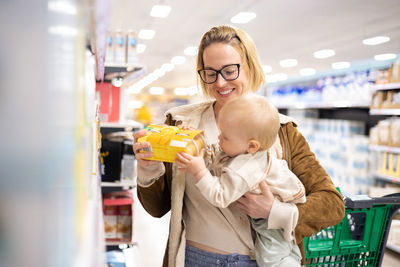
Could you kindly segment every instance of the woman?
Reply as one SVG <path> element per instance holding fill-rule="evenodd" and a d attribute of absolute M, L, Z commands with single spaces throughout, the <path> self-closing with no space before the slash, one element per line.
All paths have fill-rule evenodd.
<path fill-rule="evenodd" d="M 135 132 L 133 148 L 138 162 L 138 196 L 143 206 L 152 216 L 160 217 L 171 210 L 170 232 L 163 266 L 189 266 L 200 263 L 196 266 L 217 266 L 221 263 L 236 262 L 237 266 L 257 266 L 254 259 L 254 243 L 247 215 L 253 218 L 263 218 L 268 220 L 268 229 L 272 229 L 283 221 L 293 220 L 297 225 L 295 229 L 296 241 L 302 251 L 304 265 L 304 256 L 303 237 L 311 235 L 326 227 L 339 223 L 344 215 L 344 205 L 341 197 L 327 174 L 315 158 L 303 136 L 297 131 L 295 123 L 288 117 L 281 115 L 279 137 L 274 145 L 276 154 L 287 161 L 290 169 L 303 183 L 306 190 L 307 202 L 303 204 L 282 203 L 275 199 L 265 182 L 260 183 L 262 195 L 254 195 L 247 193 L 234 204 L 224 209 L 216 208 L 203 198 L 195 186 L 195 181 L 191 175 L 178 170 L 174 164 L 143 160 L 146 157 L 151 157 L 151 152 L 139 153 L 142 148 L 149 147 L 148 143 L 137 143 L 137 139 L 147 133 L 143 131 Z M 166 113 L 166 124 L 189 126 L 204 130 L 206 145 L 217 144 L 219 132 L 216 125 L 220 108 L 230 100 L 244 94 L 257 91 L 264 82 L 264 76 L 254 43 L 244 31 L 228 26 L 219 26 L 211 29 L 203 35 L 198 49 L 197 66 L 203 93 L 213 99 L 205 102 L 173 108 Z M 288 210 L 297 212 L 298 218 L 285 218 Z"/>

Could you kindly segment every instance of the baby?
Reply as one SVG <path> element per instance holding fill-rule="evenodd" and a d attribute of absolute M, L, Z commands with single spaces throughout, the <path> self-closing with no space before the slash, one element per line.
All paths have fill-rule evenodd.
<path fill-rule="evenodd" d="M 193 156 L 186 153 L 178 153 L 176 159 L 179 169 L 191 173 L 196 181 L 196 186 L 207 200 L 212 204 L 221 208 L 225 208 L 249 191 L 257 194 L 261 193 L 258 185 L 261 181 L 265 180 L 269 186 L 270 190 L 279 201 L 293 203 L 304 203 L 306 200 L 304 187 L 300 180 L 289 170 L 286 161 L 278 159 L 273 153 L 273 146 L 275 142 L 279 142 L 278 133 L 280 126 L 278 110 L 269 103 L 264 96 L 252 95 L 245 95 L 237 98 L 225 104 L 220 110 L 217 124 L 220 131 L 219 140 L 219 145 L 208 148 L 206 162 L 203 158 L 204 150 L 197 156 Z M 256 252 L 256 259 L 259 266 L 300 266 L 301 260 L 301 253 L 295 242 L 293 233 L 298 217 L 298 212 L 295 208 L 295 213 L 291 214 L 292 222 L 283 222 L 270 229 L 268 222 L 271 218 L 265 219 L 250 218 L 252 226 L 256 234 L 255 248 Z"/>

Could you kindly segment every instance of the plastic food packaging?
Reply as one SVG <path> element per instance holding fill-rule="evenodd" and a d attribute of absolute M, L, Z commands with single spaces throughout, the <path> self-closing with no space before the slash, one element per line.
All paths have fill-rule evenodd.
<path fill-rule="evenodd" d="M 153 152 L 153 157 L 144 159 L 159 161 L 170 162 L 175 162 L 176 154 L 182 152 L 197 156 L 201 150 L 205 145 L 203 138 L 203 130 L 187 130 L 174 126 L 157 125 L 153 124 L 144 128 L 149 132 L 146 136 L 139 138 L 137 142 L 148 142 L 152 145 L 140 152 Z"/>

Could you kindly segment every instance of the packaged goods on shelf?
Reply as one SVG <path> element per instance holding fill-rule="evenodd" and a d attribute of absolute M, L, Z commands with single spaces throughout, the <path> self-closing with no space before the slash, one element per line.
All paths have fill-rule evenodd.
<path fill-rule="evenodd" d="M 117 31 L 115 34 L 115 63 L 118 64 L 125 64 L 126 62 L 126 34 L 122 31 Z"/>
<path fill-rule="evenodd" d="M 132 241 L 133 217 L 133 196 L 131 190 L 127 190 L 123 191 L 116 191 L 104 194 L 103 197 L 103 204 L 105 235 L 106 241 L 111 242 L 115 242 L 128 243 Z"/>
<path fill-rule="evenodd" d="M 128 65 L 131 64 L 137 64 L 139 60 L 138 61 L 137 43 L 138 45 L 137 38 L 137 34 L 131 31 L 129 33 L 128 31 L 127 42 L 127 61 Z"/>
<path fill-rule="evenodd" d="M 111 64 L 115 63 L 115 35 L 113 32 L 109 31 L 108 34 L 107 45 L 105 59 L 105 64 Z"/>
<path fill-rule="evenodd" d="M 391 65 L 390 78 L 390 82 L 393 83 L 400 82 L 400 58 Z"/>
<path fill-rule="evenodd" d="M 345 76 L 335 77 L 331 76 L 320 79 L 310 86 L 310 85 L 305 86 L 291 85 L 281 86 L 270 88 L 268 98 L 274 105 L 280 107 L 283 99 L 286 107 L 301 105 L 302 104 L 323 106 L 333 106 L 337 103 L 342 106 L 344 102 L 349 106 L 353 105 L 357 106 L 369 105 L 371 99 L 372 87 L 375 77 L 371 74 L 375 72 L 371 70 L 353 73 L 350 73 Z"/>
<path fill-rule="evenodd" d="M 383 120 L 378 121 L 378 124 L 370 128 L 370 144 L 385 146 L 400 147 L 400 118 L 396 117 L 390 117 L 390 118 Z"/>
<path fill-rule="evenodd" d="M 365 126 L 365 122 L 343 120 L 325 119 L 305 118 L 299 117 L 301 112 L 289 110 L 288 115 L 293 117 L 300 122 L 299 129 L 308 141 L 312 150 L 335 184 L 341 188 L 345 194 L 366 194 L 372 183 L 372 178 L 369 167 L 370 156 L 368 148 L 369 142 L 368 137 L 364 136 Z"/>
<path fill-rule="evenodd" d="M 378 71 L 378 75 L 375 83 L 378 84 L 385 84 L 390 83 L 390 69 L 386 69 L 384 70 L 380 70 Z"/>

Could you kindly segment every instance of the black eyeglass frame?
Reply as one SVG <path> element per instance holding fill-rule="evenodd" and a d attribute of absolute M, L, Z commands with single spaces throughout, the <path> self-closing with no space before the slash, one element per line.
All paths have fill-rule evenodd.
<path fill-rule="evenodd" d="M 225 66 L 219 70 L 211 69 L 213 68 L 205 69 L 201 69 L 197 71 L 201 79 L 204 83 L 209 84 L 215 83 L 218 79 L 218 74 L 219 74 L 227 81 L 232 81 L 238 79 L 238 78 L 240 74 L 240 68 L 241 64 L 230 64 Z M 228 79 L 223 75 L 222 70 L 231 66 L 237 66 L 237 69 L 238 73 L 236 77 L 237 78 L 232 79 Z M 215 81 L 211 82 L 206 82 L 203 78 L 201 74 L 202 71 L 206 71 L 208 70 L 212 70 L 216 72 L 216 74 Z"/>

